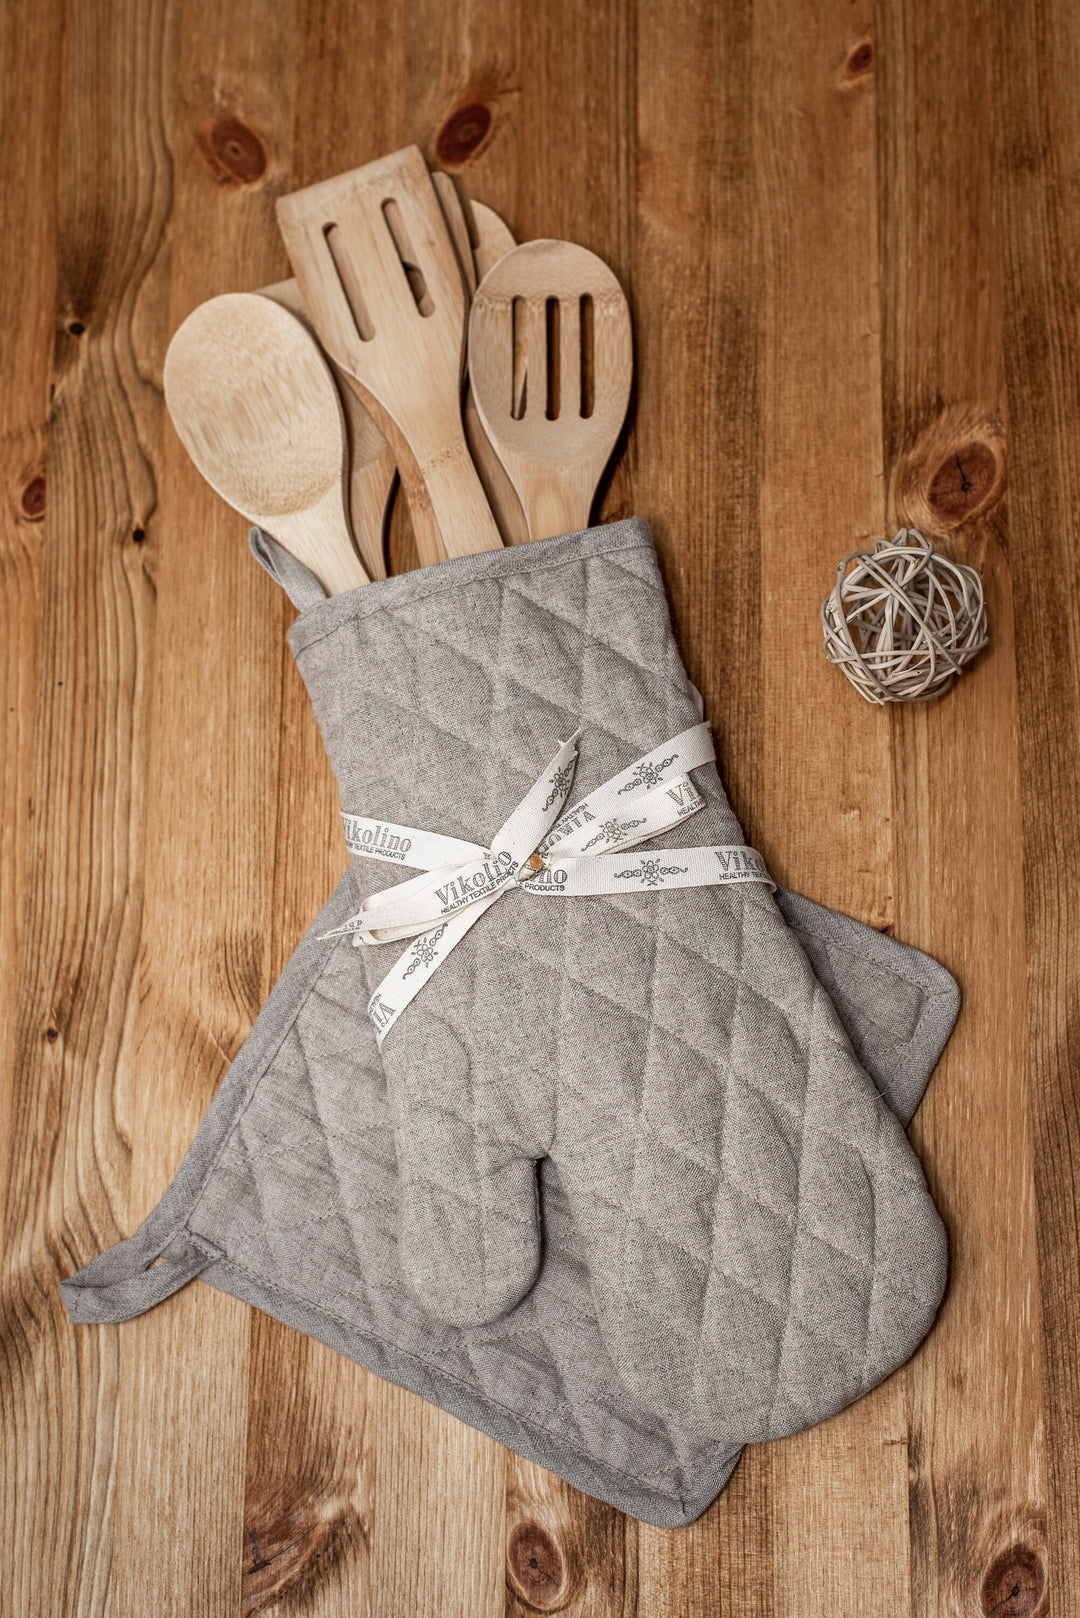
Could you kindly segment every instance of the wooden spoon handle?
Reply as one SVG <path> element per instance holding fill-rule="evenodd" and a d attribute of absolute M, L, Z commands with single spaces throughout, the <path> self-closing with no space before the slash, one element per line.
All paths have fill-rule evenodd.
<path fill-rule="evenodd" d="M 517 493 L 481 422 L 471 386 L 467 384 L 463 409 L 463 421 L 467 444 L 480 479 L 505 545 L 515 545 L 527 542 L 531 536 Z"/>
<path fill-rule="evenodd" d="M 356 396 L 370 413 L 389 444 L 400 475 L 401 487 L 408 505 L 420 566 L 427 566 L 445 559 L 439 526 L 434 515 L 419 466 L 409 444 L 389 413 L 348 373 L 342 373 Z"/>
<path fill-rule="evenodd" d="M 326 356 L 339 391 L 346 424 L 346 440 L 349 459 L 349 515 L 353 536 L 365 567 L 372 580 L 386 578 L 385 537 L 387 514 L 396 475 L 396 467 L 391 450 L 371 415 L 344 374 L 330 357 Z M 259 295 L 278 303 L 296 317 L 318 342 L 297 281 L 291 279 L 258 289 Z"/>
<path fill-rule="evenodd" d="M 350 536 L 345 528 L 342 511 L 342 490 L 333 487 L 318 503 L 303 511 L 279 515 L 264 524 L 279 542 L 316 576 L 330 595 L 340 594 L 369 583 L 370 577 L 353 547 Z"/>
<path fill-rule="evenodd" d="M 589 468 L 568 466 L 519 469 L 516 487 L 521 499 L 530 540 L 538 540 L 588 528 L 592 504 L 598 479 Z"/>
<path fill-rule="evenodd" d="M 468 450 L 460 417 L 444 400 L 433 400 L 426 419 L 416 426 L 423 429 L 420 444 L 408 438 L 388 410 L 352 375 L 349 380 L 387 438 L 396 459 L 411 518 L 421 566 L 427 566 L 447 558 L 502 548 L 503 540 Z"/>

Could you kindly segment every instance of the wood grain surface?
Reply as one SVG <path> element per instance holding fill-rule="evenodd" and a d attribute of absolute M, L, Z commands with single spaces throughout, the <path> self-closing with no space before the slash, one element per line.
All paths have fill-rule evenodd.
<path fill-rule="evenodd" d="M 1080 1612 L 1080 589 L 1080 9 L 1064 0 L 549 0 L 291 0 L 7 0 L 0 8 L 0 1110 L 0 1613 L 5 1618 L 256 1614 L 446 1618 L 562 1612 L 581 1618 L 1023 1618 Z M 643 1527 L 303 1336 L 196 1281 L 136 1322 L 73 1329 L 56 1283 L 138 1222 L 159 1198 L 283 964 L 343 868 L 333 782 L 283 636 L 291 609 L 247 557 L 243 524 L 202 483 L 166 420 L 160 374 L 169 335 L 201 299 L 279 281 L 288 271 L 273 215 L 277 196 L 412 142 L 526 238 L 564 235 L 603 255 L 627 287 L 635 322 L 636 398 L 599 514 L 652 520 L 683 651 L 718 735 L 729 791 L 748 833 L 782 880 L 934 952 L 961 978 L 964 1014 L 911 1131 L 951 1238 L 951 1285 L 936 1327 L 911 1363 L 852 1409 L 798 1437 L 748 1450 L 724 1495 L 687 1531 Z M 823 659 L 816 611 L 841 556 L 905 520 L 928 528 L 985 579 L 992 647 L 947 699 L 915 710 L 871 711 Z M 398 570 L 416 562 L 407 513 L 396 502 L 389 553 Z"/>

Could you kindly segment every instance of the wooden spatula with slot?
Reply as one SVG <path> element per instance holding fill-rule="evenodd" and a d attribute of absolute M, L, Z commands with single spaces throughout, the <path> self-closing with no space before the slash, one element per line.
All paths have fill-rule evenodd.
<path fill-rule="evenodd" d="M 420 150 L 414 146 L 372 164 L 278 199 L 278 220 L 311 320 L 324 346 L 341 369 L 355 381 L 394 448 L 406 478 L 405 456 L 411 457 L 430 506 L 444 555 L 457 556 L 501 547 L 501 538 L 466 446 L 461 417 L 461 386 L 465 321 L 465 287 L 436 193 Z M 415 507 L 412 511 L 422 563 L 439 560 L 425 549 Z"/>
<path fill-rule="evenodd" d="M 214 489 L 239 512 L 274 536 L 316 575 L 331 595 L 370 582 L 354 547 L 345 509 L 345 430 L 340 399 L 333 377 L 315 338 L 293 314 L 268 299 L 253 293 L 222 295 L 198 306 L 174 334 L 164 362 L 164 394 L 175 428 L 197 467 Z"/>
<path fill-rule="evenodd" d="M 631 391 L 633 360 L 631 320 L 626 298 L 614 274 L 596 255 L 573 243 L 541 239 L 518 246 L 501 258 L 482 280 L 473 299 L 469 331 L 469 368 L 471 385 L 483 426 L 521 500 L 531 540 L 587 527 L 596 487 L 614 448 L 625 417 Z"/>

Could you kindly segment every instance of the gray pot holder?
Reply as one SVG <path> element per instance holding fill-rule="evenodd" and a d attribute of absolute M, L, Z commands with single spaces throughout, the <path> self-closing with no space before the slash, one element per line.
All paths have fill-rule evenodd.
<path fill-rule="evenodd" d="M 388 879 L 385 865 L 357 859 L 283 974 L 207 1114 L 170 1190 L 133 1237 L 103 1254 L 61 1286 L 73 1321 L 114 1321 L 139 1313 L 197 1274 L 415 1391 L 618 1508 L 664 1527 L 691 1522 L 725 1484 L 744 1442 L 792 1431 L 837 1410 L 903 1362 L 930 1324 L 945 1279 L 944 1235 L 901 1127 L 915 1108 L 958 1012 L 955 982 L 930 958 L 795 895 L 754 886 L 547 901 L 502 897 L 427 982 L 377 1052 L 365 1002 L 401 946 L 357 950 L 348 936 L 324 937 Z M 289 634 L 339 778 L 343 808 L 482 842 L 523 796 L 559 741 L 584 727 L 575 798 L 699 718 L 674 645 L 647 527 L 633 520 L 519 549 L 462 559 L 327 600 L 309 575 L 262 535 L 254 548 L 304 610 Z M 742 843 L 712 765 L 693 772 L 707 809 L 661 839 L 665 846 Z"/>

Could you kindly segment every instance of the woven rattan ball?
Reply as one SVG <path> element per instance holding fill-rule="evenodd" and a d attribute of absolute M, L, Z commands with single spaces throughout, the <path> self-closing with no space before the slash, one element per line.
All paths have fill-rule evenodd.
<path fill-rule="evenodd" d="M 852 553 L 838 567 L 836 585 L 820 608 L 826 656 L 839 667 L 867 702 L 878 704 L 894 701 L 926 702 L 946 692 L 971 660 L 986 646 L 988 640 L 983 587 L 977 572 L 944 556 L 916 529 L 901 529 L 892 541 L 878 540 L 873 552 Z"/>

